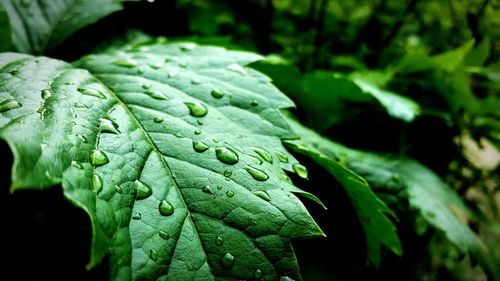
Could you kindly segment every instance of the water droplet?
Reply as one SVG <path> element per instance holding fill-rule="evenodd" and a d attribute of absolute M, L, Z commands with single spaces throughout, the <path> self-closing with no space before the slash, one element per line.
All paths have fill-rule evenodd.
<path fill-rule="evenodd" d="M 225 177 L 230 177 L 232 175 L 232 171 L 230 170 L 225 170 L 223 174 Z"/>
<path fill-rule="evenodd" d="M 153 91 L 146 91 L 145 93 L 155 99 L 161 100 L 165 100 L 169 99 L 161 92 L 156 90 L 151 90 Z"/>
<path fill-rule="evenodd" d="M 234 196 L 234 192 L 229 190 L 229 191 L 226 192 L 227 197 L 232 198 Z"/>
<path fill-rule="evenodd" d="M 131 218 L 135 220 L 140 220 L 142 216 L 141 213 L 137 212 L 131 217 Z"/>
<path fill-rule="evenodd" d="M 88 106 L 82 103 L 78 102 L 73 105 L 77 108 L 88 108 Z"/>
<path fill-rule="evenodd" d="M 194 85 L 198 85 L 202 84 L 202 81 L 200 79 L 196 78 L 195 78 L 191 80 L 191 83 Z"/>
<path fill-rule="evenodd" d="M 214 194 L 213 190 L 212 189 L 209 185 L 207 185 L 203 187 L 202 190 L 204 193 L 213 194 Z"/>
<path fill-rule="evenodd" d="M 219 143 L 220 141 L 218 138 L 214 138 L 213 141 L 215 143 Z"/>
<path fill-rule="evenodd" d="M 283 163 L 288 163 L 288 160 L 289 162 L 287 155 L 279 151 L 275 151 L 275 154 L 279 161 Z"/>
<path fill-rule="evenodd" d="M 96 174 L 94 174 L 92 178 L 93 190 L 95 193 L 99 193 L 101 190 L 103 185 L 101 177 Z"/>
<path fill-rule="evenodd" d="M 194 269 L 194 267 L 190 264 L 188 264 L 187 267 L 189 271 L 193 271 Z"/>
<path fill-rule="evenodd" d="M 179 61 L 179 66 L 183 68 L 186 68 L 187 67 L 187 63 L 185 61 L 181 61 L 180 63 Z"/>
<path fill-rule="evenodd" d="M 134 67 L 138 65 L 138 62 L 136 60 L 130 59 L 120 59 L 122 60 L 117 60 L 112 62 L 113 65 L 130 68 Z"/>
<path fill-rule="evenodd" d="M 265 172 L 259 169 L 255 168 L 251 166 L 246 166 L 245 168 L 247 171 L 255 180 L 260 181 L 266 181 L 269 177 Z"/>
<path fill-rule="evenodd" d="M 201 134 L 201 130 L 200 129 L 196 129 L 194 132 L 195 135 L 197 135 Z"/>
<path fill-rule="evenodd" d="M 71 165 L 76 168 L 79 169 L 83 169 L 83 166 L 78 162 L 73 160 L 72 162 L 71 160 Z"/>
<path fill-rule="evenodd" d="M 253 194 L 265 200 L 266 201 L 270 201 L 271 199 L 271 198 L 267 192 L 265 191 L 254 191 Z"/>
<path fill-rule="evenodd" d="M 294 163 L 292 167 L 296 174 L 300 177 L 306 179 L 308 176 L 308 172 L 306 167 L 301 164 L 297 163 Z"/>
<path fill-rule="evenodd" d="M 162 231 L 158 231 L 160 232 L 158 233 L 161 238 L 165 240 L 166 240 L 170 239 L 170 235 L 165 231 L 161 230 Z"/>
<path fill-rule="evenodd" d="M 229 165 L 233 165 L 239 162 L 239 158 L 237 154 L 233 149 L 226 147 L 220 147 L 215 149 L 215 151 L 217 159 L 222 162 Z"/>
<path fill-rule="evenodd" d="M 121 194 L 123 193 L 123 190 L 120 186 L 116 185 L 115 184 L 115 189 L 116 193 Z"/>
<path fill-rule="evenodd" d="M 212 97 L 217 98 L 215 99 L 220 99 L 224 97 L 224 94 L 221 90 L 216 88 L 217 89 L 213 89 L 211 92 Z"/>
<path fill-rule="evenodd" d="M 137 180 L 133 183 L 135 183 L 136 197 L 137 200 L 139 200 L 147 198 L 153 194 L 152 190 L 149 186 L 142 182 L 138 180 Z"/>
<path fill-rule="evenodd" d="M 0 112 L 3 112 L 14 109 L 19 108 L 23 105 L 17 101 L 13 99 L 8 99 L 3 101 L 0 104 Z"/>
<path fill-rule="evenodd" d="M 164 65 L 164 64 L 160 62 L 155 62 L 157 63 L 150 63 L 149 66 L 154 69 L 159 69 L 163 67 Z"/>
<path fill-rule="evenodd" d="M 287 276 L 281 276 L 279 280 L 280 281 L 295 281 L 295 280 Z"/>
<path fill-rule="evenodd" d="M 180 46 L 181 51 L 187 51 L 195 49 L 197 45 L 193 43 L 185 43 Z"/>
<path fill-rule="evenodd" d="M 202 119 L 198 119 L 197 121 L 198 125 L 203 125 L 203 120 Z"/>
<path fill-rule="evenodd" d="M 218 185 L 215 187 L 219 190 L 223 189 L 222 188 L 222 185 Z"/>
<path fill-rule="evenodd" d="M 209 146 L 204 143 L 200 141 L 193 141 L 193 148 L 196 152 L 200 152 L 200 153 L 205 151 L 209 149 Z"/>
<path fill-rule="evenodd" d="M 290 178 L 288 176 L 285 172 L 281 172 L 280 175 L 280 177 L 282 180 L 290 182 Z"/>
<path fill-rule="evenodd" d="M 48 89 L 45 89 L 41 91 L 41 96 L 43 100 L 44 100 L 52 96 L 52 92 Z"/>
<path fill-rule="evenodd" d="M 159 116 L 155 116 L 157 117 L 154 117 L 153 121 L 156 123 L 162 123 L 164 121 L 163 117 Z"/>
<path fill-rule="evenodd" d="M 203 104 L 198 102 L 185 102 L 186 106 L 189 108 L 190 114 L 191 115 L 195 117 L 204 117 L 206 114 L 207 116 L 208 111 L 207 107 Z"/>
<path fill-rule="evenodd" d="M 250 104 L 253 108 L 254 107 L 258 106 L 258 102 L 256 100 L 252 100 Z"/>
<path fill-rule="evenodd" d="M 169 70 L 167 76 L 169 77 L 167 78 L 172 78 L 177 76 L 179 72 L 177 69 L 173 69 L 175 70 Z"/>
<path fill-rule="evenodd" d="M 143 84 L 142 87 L 144 89 L 150 89 L 152 86 L 152 84 L 148 84 L 150 83 L 146 84 Z"/>
<path fill-rule="evenodd" d="M 218 236 L 217 236 L 215 240 L 216 245 L 220 246 L 222 245 L 224 241 L 222 237 Z"/>
<path fill-rule="evenodd" d="M 255 270 L 254 274 L 254 278 L 259 279 L 262 277 L 262 271 L 260 269 L 256 269 L 258 270 Z"/>
<path fill-rule="evenodd" d="M 96 97 L 101 99 L 105 99 L 106 98 L 103 93 L 98 90 L 97 90 L 93 88 L 83 87 L 81 87 L 77 89 L 79 92 L 85 95 Z"/>
<path fill-rule="evenodd" d="M 223 256 L 221 258 L 221 264 L 224 268 L 229 269 L 233 267 L 235 263 L 235 257 L 231 254 L 228 252 Z"/>
<path fill-rule="evenodd" d="M 105 118 L 101 118 L 99 119 L 100 123 L 100 131 L 106 133 L 117 134 L 121 133 L 120 132 L 117 127 L 118 127 L 114 122 L 108 119 Z"/>
<path fill-rule="evenodd" d="M 262 148 L 257 147 L 253 147 L 252 149 L 267 162 L 272 164 L 273 163 L 273 159 L 270 153 L 266 150 Z"/>
<path fill-rule="evenodd" d="M 139 74 L 143 74 L 145 72 L 145 68 L 143 67 L 139 67 L 137 70 L 137 71 Z"/>
<path fill-rule="evenodd" d="M 183 134 L 179 133 L 175 133 L 174 136 L 178 138 L 183 138 L 184 137 Z"/>
<path fill-rule="evenodd" d="M 152 249 L 151 249 L 149 253 L 149 258 L 150 256 L 151 260 L 156 261 L 158 257 L 158 252 L 156 250 Z"/>
<path fill-rule="evenodd" d="M 23 6 L 24 8 L 28 8 L 31 4 L 31 0 L 21 0 L 20 2 L 22 7 Z"/>
<path fill-rule="evenodd" d="M 235 63 L 234 64 L 228 65 L 226 68 L 229 70 L 239 73 L 243 75 L 245 75 L 247 74 L 246 70 L 240 65 Z"/>
<path fill-rule="evenodd" d="M 90 155 L 90 160 L 93 166 L 100 166 L 108 163 L 109 161 L 108 157 L 107 156 L 103 151 L 95 149 L 94 151 L 93 149 Z"/>
<path fill-rule="evenodd" d="M 168 201 L 164 200 L 162 200 L 159 205 L 159 211 L 162 216 L 169 216 L 173 214 L 174 212 L 174 208 Z"/>

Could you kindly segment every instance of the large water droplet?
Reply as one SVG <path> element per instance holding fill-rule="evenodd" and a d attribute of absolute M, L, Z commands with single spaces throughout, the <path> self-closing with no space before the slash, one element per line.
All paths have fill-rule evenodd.
<path fill-rule="evenodd" d="M 97 90 L 93 88 L 85 87 L 81 87 L 77 89 L 79 92 L 85 95 L 96 97 L 101 99 L 105 99 L 106 98 L 104 94 L 98 90 Z"/>
<path fill-rule="evenodd" d="M 258 270 L 255 270 L 254 274 L 254 278 L 259 279 L 262 277 L 262 271 L 260 269 L 256 269 Z"/>
<path fill-rule="evenodd" d="M 217 236 L 215 240 L 216 245 L 221 246 L 224 242 L 223 238 L 219 236 Z"/>
<path fill-rule="evenodd" d="M 101 118 L 99 119 L 100 123 L 100 131 L 105 133 L 118 134 L 121 132 L 118 129 L 116 124 L 112 121 L 108 119 L 104 118 Z"/>
<path fill-rule="evenodd" d="M 239 159 L 238 155 L 233 149 L 226 147 L 220 147 L 215 149 L 215 151 L 217 159 L 222 162 L 229 165 L 233 165 L 237 163 L 238 163 Z"/>
<path fill-rule="evenodd" d="M 296 174 L 300 177 L 306 179 L 308 176 L 308 172 L 306 167 L 301 164 L 297 163 L 294 163 L 292 167 Z"/>
<path fill-rule="evenodd" d="M 3 101 L 0 104 L 0 112 L 3 112 L 14 109 L 19 108 L 23 105 L 16 100 L 12 99 L 8 99 Z"/>
<path fill-rule="evenodd" d="M 162 200 L 159 205 L 159 211 L 162 216 L 169 216 L 173 214 L 174 212 L 174 208 L 168 201 L 164 200 Z"/>
<path fill-rule="evenodd" d="M 202 81 L 200 79 L 196 78 L 195 78 L 191 80 L 191 83 L 194 85 L 198 85 L 202 84 Z"/>
<path fill-rule="evenodd" d="M 41 91 L 41 96 L 43 100 L 44 100 L 52 96 L 52 92 L 48 89 L 45 89 Z"/>
<path fill-rule="evenodd" d="M 123 190 L 120 186 L 116 185 L 115 184 L 115 189 L 116 193 L 121 194 L 123 193 Z"/>
<path fill-rule="evenodd" d="M 71 160 L 71 165 L 76 168 L 79 169 L 83 169 L 83 166 L 78 162 L 73 160 L 72 162 Z"/>
<path fill-rule="evenodd" d="M 265 191 L 254 191 L 253 194 L 265 200 L 266 201 L 270 201 L 271 199 L 271 198 L 267 192 Z"/>
<path fill-rule="evenodd" d="M 228 252 L 223 256 L 221 258 L 221 264 L 224 268 L 229 269 L 233 267 L 235 263 L 235 257 L 231 254 Z"/>
<path fill-rule="evenodd" d="M 288 160 L 289 162 L 287 155 L 279 151 L 275 151 L 275 154 L 279 161 L 283 163 L 288 163 Z"/>
<path fill-rule="evenodd" d="M 209 185 L 207 185 L 203 187 L 202 190 L 204 193 L 213 194 L 214 194 L 213 190 L 212 189 Z"/>
<path fill-rule="evenodd" d="M 138 180 L 135 181 L 136 199 L 138 199 L 139 200 L 147 198 L 152 195 L 152 190 L 149 186 L 142 182 Z"/>
<path fill-rule="evenodd" d="M 135 220 L 140 220 L 142 216 L 141 213 L 137 212 L 134 214 L 133 214 L 131 218 Z"/>
<path fill-rule="evenodd" d="M 213 89 L 211 92 L 212 97 L 217 98 L 215 99 L 220 99 L 224 97 L 224 94 L 221 90 L 216 88 L 217 89 Z"/>
<path fill-rule="evenodd" d="M 149 258 L 150 256 L 151 260 L 156 261 L 158 257 L 158 252 L 156 250 L 152 249 L 151 249 L 149 253 Z"/>
<path fill-rule="evenodd" d="M 209 146 L 204 143 L 200 141 L 193 141 L 193 148 L 196 152 L 200 152 L 200 153 L 205 151 L 209 149 Z"/>
<path fill-rule="evenodd" d="M 257 147 L 253 147 L 252 149 L 267 162 L 272 164 L 273 163 L 273 159 L 270 153 L 266 150 L 262 148 Z"/>
<path fill-rule="evenodd" d="M 153 91 L 146 91 L 145 93 L 152 97 L 152 98 L 160 100 L 166 100 L 168 99 L 162 92 L 155 90 L 151 90 Z"/>
<path fill-rule="evenodd" d="M 119 60 L 113 61 L 112 64 L 115 65 L 123 67 L 131 68 L 137 66 L 138 64 L 139 63 L 135 60 L 131 59 L 121 59 Z"/>
<path fill-rule="evenodd" d="M 226 68 L 229 70 L 239 73 L 243 75 L 245 75 L 247 74 L 246 70 L 240 65 L 235 63 L 234 64 L 228 65 Z"/>
<path fill-rule="evenodd" d="M 92 178 L 93 190 L 95 193 L 99 193 L 101 190 L 103 185 L 101 177 L 96 174 L 94 174 Z"/>
<path fill-rule="evenodd" d="M 100 166 L 108 163 L 109 161 L 108 157 L 107 156 L 103 151 L 95 149 L 94 151 L 93 149 L 90 155 L 90 160 L 93 166 Z"/>
<path fill-rule="evenodd" d="M 166 231 L 160 230 L 162 231 L 158 231 L 160 232 L 158 233 L 161 238 L 165 240 L 171 239 L 170 238 L 169 232 L 168 234 Z"/>
<path fill-rule="evenodd" d="M 260 181 L 266 181 L 269 177 L 265 172 L 259 169 L 255 168 L 251 166 L 246 166 L 245 168 L 246 170 L 255 180 Z"/>
<path fill-rule="evenodd" d="M 191 115 L 195 117 L 204 117 L 206 114 L 207 116 L 208 111 L 207 107 L 203 104 L 198 102 L 185 102 L 186 106 L 189 108 L 190 114 Z"/>
<path fill-rule="evenodd" d="M 234 192 L 230 190 L 226 192 L 226 196 L 230 198 L 232 198 L 234 196 Z"/>

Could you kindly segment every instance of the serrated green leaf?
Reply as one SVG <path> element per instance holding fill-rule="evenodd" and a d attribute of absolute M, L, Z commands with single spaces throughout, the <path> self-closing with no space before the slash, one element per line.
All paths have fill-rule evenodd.
<path fill-rule="evenodd" d="M 283 173 L 297 163 L 281 144 L 281 138 L 293 134 L 278 109 L 291 106 L 291 101 L 271 85 L 268 78 L 243 66 L 261 57 L 250 53 L 229 51 L 215 47 L 202 47 L 192 43 L 144 45 L 86 57 L 73 65 L 47 58 L 8 53 L 0 55 L 0 137 L 6 140 L 13 151 L 15 161 L 12 173 L 12 189 L 46 188 L 62 182 L 65 196 L 89 214 L 93 228 L 91 268 L 109 253 L 112 280 L 219 280 L 252 279 L 258 270 L 262 280 L 277 280 L 281 275 L 300 279 L 297 263 L 289 239 L 324 235 L 292 192 L 308 194 L 295 187 Z M 269 154 L 272 160 L 262 158 L 256 151 L 256 147 Z M 256 170 L 268 177 L 257 177 L 250 172 Z M 221 92 L 222 96 L 211 95 L 213 91 Z"/>
<path fill-rule="evenodd" d="M 352 203 L 363 228 L 365 232 L 366 238 L 368 258 L 374 265 L 379 266 L 380 262 L 380 244 L 385 246 L 398 255 L 402 255 L 402 250 L 400 242 L 396 232 L 396 228 L 388 217 L 390 215 L 395 216 L 392 212 L 373 192 L 365 180 L 354 172 L 348 169 L 334 158 L 324 153 L 318 147 L 324 148 L 335 145 L 333 143 L 314 132 L 302 126 L 292 118 L 288 118 L 289 122 L 301 138 L 300 140 L 290 141 L 285 142 L 291 149 L 308 157 L 324 168 L 338 180 L 344 188 Z"/>
<path fill-rule="evenodd" d="M 2 3 L 10 18 L 14 39 L 14 44 L 18 52 L 37 54 L 41 54 L 53 48 L 61 43 L 73 33 L 85 26 L 89 25 L 108 15 L 121 9 L 121 1 L 113 0 L 103 0 L 99 1 L 87 0 L 4 0 Z"/>

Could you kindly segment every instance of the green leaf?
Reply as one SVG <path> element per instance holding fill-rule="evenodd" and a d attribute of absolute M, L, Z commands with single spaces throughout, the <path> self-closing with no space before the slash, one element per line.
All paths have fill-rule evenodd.
<path fill-rule="evenodd" d="M 281 144 L 281 139 L 293 134 L 278 109 L 291 106 L 291 101 L 271 85 L 268 78 L 243 66 L 261 57 L 250 53 L 229 51 L 215 47 L 202 47 L 192 43 L 178 44 L 127 46 L 121 50 L 88 56 L 73 65 L 47 58 L 8 53 L 0 55 L 0 137 L 7 141 L 15 157 L 12 175 L 12 189 L 45 188 L 61 183 L 66 197 L 89 214 L 93 228 L 92 256 L 88 267 L 94 266 L 110 253 L 111 280 L 230 280 L 251 279 L 258 275 L 263 280 L 276 280 L 283 276 L 300 279 L 297 263 L 289 239 L 324 235 L 293 193 L 308 194 L 295 187 L 282 169 L 291 171 L 296 161 Z"/>
<path fill-rule="evenodd" d="M 291 149 L 308 157 L 324 168 L 340 182 L 344 188 L 352 203 L 365 232 L 366 238 L 368 256 L 371 262 L 377 266 L 380 264 L 380 245 L 382 244 L 398 255 L 402 254 L 401 244 L 396 233 L 396 228 L 388 217 L 388 215 L 395 216 L 392 212 L 373 192 L 365 180 L 354 172 L 348 169 L 334 158 L 328 152 L 329 147 L 335 147 L 335 144 L 309 129 L 302 126 L 296 121 L 289 118 L 288 121 L 301 138 L 300 140 L 290 141 L 285 142 Z"/>
<path fill-rule="evenodd" d="M 11 25 L 13 30 L 14 42 L 17 51 L 25 53 L 41 54 L 53 48 L 61 43 L 69 36 L 83 27 L 91 24 L 108 15 L 121 9 L 121 1 L 111 0 L 103 0 L 99 1 L 87 0 L 65 0 L 59 1 L 55 5 L 52 0 L 7 0 L 2 2 L 3 5 L 10 17 Z"/>
<path fill-rule="evenodd" d="M 9 17 L 2 5 L 2 3 L 0 3 L 0 52 L 4 52 L 9 51 L 12 49 L 12 29 L 10 23 Z"/>

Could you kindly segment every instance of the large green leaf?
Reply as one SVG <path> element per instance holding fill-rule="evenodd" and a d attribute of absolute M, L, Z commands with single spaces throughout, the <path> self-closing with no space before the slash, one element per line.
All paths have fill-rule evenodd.
<path fill-rule="evenodd" d="M 366 237 L 368 257 L 372 263 L 378 266 L 380 263 L 380 243 L 391 249 L 396 254 L 401 255 L 402 251 L 399 239 L 396 233 L 396 228 L 388 217 L 388 215 L 393 215 L 391 210 L 375 195 L 365 180 L 354 172 L 348 169 L 334 158 L 320 150 L 319 146 L 328 145 L 333 143 L 323 138 L 318 134 L 302 126 L 296 121 L 289 118 L 289 121 L 295 131 L 301 136 L 301 140 L 287 141 L 286 143 L 291 149 L 308 157 L 323 167 L 339 181 L 343 186 L 353 205 L 365 232 Z"/>
<path fill-rule="evenodd" d="M 8 14 L 0 3 L 0 52 L 2 52 L 11 51 L 12 47 L 12 39 L 13 41 L 12 35 L 12 31 Z"/>
<path fill-rule="evenodd" d="M 45 188 L 61 183 L 66 197 L 89 214 L 93 228 L 93 246 L 90 267 L 98 263 L 106 254 L 110 254 L 112 280 L 234 280 L 249 279 L 276 280 L 283 276 L 300 279 L 296 260 L 289 239 L 314 237 L 323 234 L 293 192 L 304 193 L 291 183 L 282 169 L 291 171 L 296 161 L 281 144 L 281 138 L 291 135 L 288 125 L 279 112 L 279 108 L 288 107 L 293 103 L 269 83 L 269 78 L 242 66 L 261 57 L 250 53 L 228 51 L 215 47 L 201 47 L 191 43 L 127 46 L 123 49 L 86 57 L 73 65 L 48 58 L 8 53 L 0 55 L 0 137 L 6 140 L 14 153 L 15 161 L 12 173 L 12 189 Z"/>
<path fill-rule="evenodd" d="M 14 38 L 14 43 L 17 50 L 24 53 L 41 54 L 63 42 L 68 37 L 73 33 L 83 27 L 93 23 L 102 18 L 112 13 L 121 9 L 121 0 L 102 0 L 98 1 L 90 0 L 4 0 L 1 3 L 9 14 Z"/>

